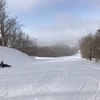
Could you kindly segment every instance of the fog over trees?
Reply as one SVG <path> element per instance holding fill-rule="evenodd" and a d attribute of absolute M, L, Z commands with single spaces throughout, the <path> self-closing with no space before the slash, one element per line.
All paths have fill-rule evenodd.
<path fill-rule="evenodd" d="M 10 17 L 10 13 L 7 10 L 6 0 L 0 0 L 0 36 L 1 34 L 0 41 L 0 45 L 8 47 L 17 49 L 31 56 L 36 56 L 51 57 L 56 57 L 67 56 L 75 54 L 78 50 L 76 46 L 75 45 L 72 49 L 70 46 L 66 45 L 58 45 L 46 46 L 42 46 L 42 47 L 37 45 L 37 39 L 33 38 L 32 38 L 28 35 L 22 30 L 23 25 L 19 23 L 18 18 L 16 17 Z"/>
<path fill-rule="evenodd" d="M 46 46 L 38 47 L 37 52 L 38 50 L 37 55 L 37 56 L 44 57 L 59 57 L 66 56 L 70 56 L 78 52 L 78 47 L 76 46 L 71 47 L 71 46 L 63 44 L 58 45 Z"/>

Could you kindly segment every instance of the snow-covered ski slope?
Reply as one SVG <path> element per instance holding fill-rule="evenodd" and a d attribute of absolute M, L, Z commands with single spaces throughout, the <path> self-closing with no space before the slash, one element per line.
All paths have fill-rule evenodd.
<path fill-rule="evenodd" d="M 21 53 L 21 52 L 14 49 L 4 48 L 6 47 L 0 47 L 0 58 L 1 62 L 3 59 L 4 63 L 12 64 L 11 65 L 13 66 L 10 68 L 0 68 L 0 100 L 100 100 L 100 64 L 93 62 L 87 61 L 83 59 L 80 58 L 79 54 L 70 57 L 66 57 L 53 59 L 41 59 L 39 58 L 35 59 L 26 55 L 27 54 Z"/>

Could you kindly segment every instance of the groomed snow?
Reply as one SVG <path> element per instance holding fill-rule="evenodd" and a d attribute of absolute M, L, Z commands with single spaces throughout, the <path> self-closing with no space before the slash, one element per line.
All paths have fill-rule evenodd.
<path fill-rule="evenodd" d="M 0 47 L 0 61 L 4 60 L 4 63 L 10 64 L 13 66 L 10 68 L 0 68 L 0 100 L 100 100 L 100 64 L 93 62 L 87 61 L 81 58 L 79 54 L 69 57 L 65 57 L 53 59 L 46 59 L 40 58 L 35 59 L 21 52 L 14 49 L 10 49 L 5 47 Z"/>

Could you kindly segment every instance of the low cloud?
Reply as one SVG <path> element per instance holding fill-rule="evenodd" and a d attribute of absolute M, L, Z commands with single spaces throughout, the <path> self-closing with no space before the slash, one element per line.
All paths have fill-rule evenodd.
<path fill-rule="evenodd" d="M 53 25 L 49 26 L 46 26 L 38 28 L 37 29 L 34 33 L 35 33 L 34 35 L 38 40 L 52 42 L 50 43 L 57 41 L 55 42 L 60 42 L 60 41 L 68 43 L 73 44 L 77 43 L 78 41 L 81 37 L 90 33 L 95 33 L 95 31 L 99 28 L 100 24 L 100 20 L 99 19 L 95 20 L 91 19 L 90 20 L 86 19 L 82 20 L 83 19 L 68 18 L 67 16 L 67 19 L 65 19 L 63 18 L 61 22 L 61 19 L 57 20 L 56 21 Z"/>

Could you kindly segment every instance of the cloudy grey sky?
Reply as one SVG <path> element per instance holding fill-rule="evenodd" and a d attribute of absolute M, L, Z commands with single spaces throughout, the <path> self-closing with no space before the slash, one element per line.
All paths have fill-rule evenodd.
<path fill-rule="evenodd" d="M 94 32 L 99 28 L 100 24 L 100 0 L 7 0 L 8 10 L 9 10 L 11 15 L 13 16 L 17 16 L 20 21 L 26 26 L 23 28 L 26 33 L 35 38 L 42 43 L 49 43 L 58 42 L 74 44 L 83 36 L 91 32 Z"/>

